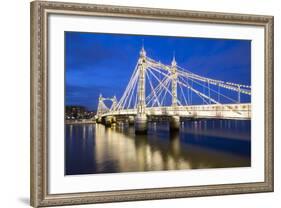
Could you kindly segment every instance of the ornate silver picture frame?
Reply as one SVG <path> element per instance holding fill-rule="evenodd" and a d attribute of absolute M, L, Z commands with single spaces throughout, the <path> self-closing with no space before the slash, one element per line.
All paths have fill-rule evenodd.
<path fill-rule="evenodd" d="M 135 8 L 131 7 L 69 3 L 35 1 L 31 3 L 31 118 L 31 183 L 30 187 L 31 203 L 33 207 L 86 204 L 95 203 L 100 203 L 145 200 L 177 198 L 218 195 L 237 194 L 267 192 L 273 192 L 273 16 L 267 16 L 244 14 L 236 14 L 162 9 L 150 8 Z M 260 182 L 230 183 L 222 184 L 182 186 L 150 188 L 118 190 L 111 190 L 64 193 L 50 193 L 50 172 L 49 167 L 50 163 L 49 140 L 50 132 L 49 108 L 50 70 L 48 60 L 50 53 L 48 46 L 49 40 L 49 15 L 66 15 L 76 17 L 104 17 L 154 21 L 169 22 L 194 23 L 214 25 L 221 24 L 229 26 L 257 26 L 264 29 L 264 64 L 264 133 L 263 137 L 264 145 L 264 156 L 263 160 L 264 166 L 264 180 Z"/>

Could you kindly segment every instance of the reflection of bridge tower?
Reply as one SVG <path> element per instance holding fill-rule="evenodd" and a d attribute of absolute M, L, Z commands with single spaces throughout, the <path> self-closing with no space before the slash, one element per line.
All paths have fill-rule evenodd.
<path fill-rule="evenodd" d="M 147 129 L 147 118 L 145 110 L 146 106 L 145 99 L 146 99 L 145 88 L 146 65 L 146 52 L 144 49 L 144 47 L 143 46 L 140 52 L 140 57 L 138 61 L 138 68 L 137 70 L 139 71 L 138 84 L 137 95 L 138 93 L 137 102 L 137 113 L 135 121 L 135 129 L 136 133 L 146 133 Z"/>

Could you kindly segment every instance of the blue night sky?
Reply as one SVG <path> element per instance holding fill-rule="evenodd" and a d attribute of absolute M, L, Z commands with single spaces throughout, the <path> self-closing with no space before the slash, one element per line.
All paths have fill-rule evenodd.
<path fill-rule="evenodd" d="M 110 34 L 104 34 L 73 32 L 65 32 L 65 74 L 66 94 L 65 101 L 66 105 L 81 105 L 86 107 L 90 110 L 96 110 L 100 93 L 107 98 L 116 95 L 118 101 L 123 93 L 136 64 L 143 41 L 147 55 L 157 61 L 161 60 L 162 63 L 170 65 L 174 51 L 178 65 L 200 75 L 211 78 L 237 83 L 251 85 L 251 40 L 236 40 L 192 38 L 150 36 Z"/>

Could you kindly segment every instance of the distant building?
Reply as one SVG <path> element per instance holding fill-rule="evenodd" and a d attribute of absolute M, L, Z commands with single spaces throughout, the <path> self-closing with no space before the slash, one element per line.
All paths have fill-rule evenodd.
<path fill-rule="evenodd" d="M 65 109 L 65 118 L 68 119 L 83 119 L 87 117 L 89 117 L 89 113 L 85 107 L 83 106 L 66 106 Z"/>

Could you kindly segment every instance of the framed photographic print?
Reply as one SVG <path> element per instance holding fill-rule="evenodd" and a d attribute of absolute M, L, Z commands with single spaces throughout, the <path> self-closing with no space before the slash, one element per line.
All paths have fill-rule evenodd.
<path fill-rule="evenodd" d="M 273 191 L 273 17 L 269 16 L 176 10 L 149 8 L 138 8 L 103 5 L 34 1 L 31 5 L 31 205 L 35 207 L 61 205 L 68 205 L 187 197 L 265 192 Z"/>

